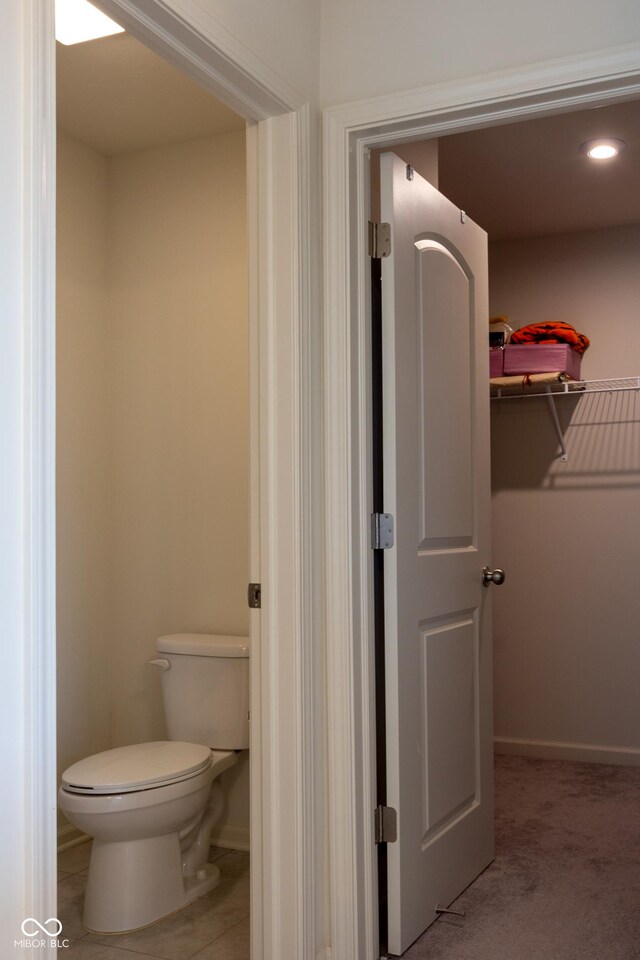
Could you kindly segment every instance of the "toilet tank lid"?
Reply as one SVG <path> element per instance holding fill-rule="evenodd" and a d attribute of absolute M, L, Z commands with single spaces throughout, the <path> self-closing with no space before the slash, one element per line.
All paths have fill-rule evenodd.
<path fill-rule="evenodd" d="M 183 633 L 164 636 L 157 639 L 157 652 L 197 656 L 203 656 L 227 658 L 244 658 L 249 657 L 249 638 L 245 636 L 226 636 L 206 634 Z"/>

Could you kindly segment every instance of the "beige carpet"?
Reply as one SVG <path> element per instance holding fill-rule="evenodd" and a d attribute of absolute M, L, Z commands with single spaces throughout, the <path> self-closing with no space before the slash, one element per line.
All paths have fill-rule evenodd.
<path fill-rule="evenodd" d="M 405 960 L 640 960 L 640 768 L 504 757 L 496 757 L 496 860 L 451 906 L 466 912 L 465 919 L 441 916 L 404 954 Z"/>

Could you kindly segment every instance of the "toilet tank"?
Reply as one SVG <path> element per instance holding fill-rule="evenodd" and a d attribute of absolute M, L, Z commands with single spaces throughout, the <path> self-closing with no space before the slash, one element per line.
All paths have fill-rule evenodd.
<path fill-rule="evenodd" d="M 202 634 L 175 634 L 158 638 L 157 649 L 161 659 L 169 662 L 162 673 L 162 688 L 167 732 L 170 739 L 201 744 L 220 750 L 240 750 L 249 748 L 249 638 L 245 637 Z"/>

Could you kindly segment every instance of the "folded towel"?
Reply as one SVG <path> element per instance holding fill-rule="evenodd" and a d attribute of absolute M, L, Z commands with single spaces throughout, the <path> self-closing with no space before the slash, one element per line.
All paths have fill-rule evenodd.
<path fill-rule="evenodd" d="M 511 342 L 516 344 L 539 343 L 566 343 L 582 355 L 590 345 L 589 339 L 584 335 L 577 332 L 573 326 L 565 322 L 557 321 L 532 324 L 516 330 L 512 335 Z"/>

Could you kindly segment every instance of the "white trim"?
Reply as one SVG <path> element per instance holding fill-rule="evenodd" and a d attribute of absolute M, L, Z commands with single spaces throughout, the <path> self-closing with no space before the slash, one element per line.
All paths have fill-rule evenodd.
<path fill-rule="evenodd" d="M 129 32 L 206 87 L 219 99 L 246 119 L 260 120 L 302 107 L 307 99 L 256 56 L 224 27 L 222 23 L 202 6 L 192 0 L 181 0 L 179 14 L 166 0 L 93 0 L 94 4 L 116 20 Z"/>
<path fill-rule="evenodd" d="M 310 402 L 309 347 L 311 335 L 308 274 L 309 270 L 310 224 L 307 206 L 310 174 L 308 110 L 302 110 L 261 123 L 258 132 L 258 168 L 263 172 L 259 201 L 261 283 L 259 341 L 261 397 L 260 441 L 262 578 L 261 645 L 262 697 L 261 808 L 253 812 L 262 836 L 264 960 L 313 955 L 315 948 L 315 920 L 316 910 L 314 796 L 321 790 L 314 746 L 317 715 L 318 680 L 312 671 L 318 626 L 313 623 L 312 569 L 313 520 L 309 504 L 311 463 L 308 427 Z M 257 772 L 252 760 L 252 777 Z"/>
<path fill-rule="evenodd" d="M 392 125 L 394 138 L 403 125 L 415 122 L 421 131 L 428 116 L 430 129 L 441 115 L 447 133 L 458 132 L 458 125 L 450 114 L 460 110 L 460 123 L 465 126 L 477 110 L 485 119 L 485 125 L 522 118 L 531 113 L 566 112 L 587 107 L 592 99 L 600 103 L 638 97 L 638 64 L 640 57 L 640 45 L 636 42 L 627 45 L 473 77 L 358 101 L 328 109 L 327 114 L 347 130 L 374 133 L 379 125 Z M 408 129 L 406 139 L 414 139 L 416 130 Z"/>
<path fill-rule="evenodd" d="M 494 742 L 495 753 L 521 756 L 584 762 L 632 766 L 640 766 L 640 749 L 601 745 L 523 739 L 504 737 L 495 737 Z"/>
<path fill-rule="evenodd" d="M 261 583 L 261 526 L 260 521 L 261 487 L 260 415 L 262 390 L 260 352 L 260 283 L 259 256 L 261 227 L 259 209 L 261 171 L 257 124 L 247 126 L 246 151 L 247 175 L 247 212 L 249 275 L 249 379 L 250 435 L 249 440 L 250 460 L 250 507 L 249 582 Z M 262 890 L 264 869 L 262 817 L 258 813 L 263 807 L 262 776 L 257 766 L 262 747 L 262 684 L 255 679 L 263 675 L 262 650 L 261 611 L 253 608 L 250 612 L 251 659 L 250 748 L 250 833 L 252 841 L 252 851 L 250 875 L 250 908 L 251 943 L 262 944 L 264 919 Z"/>
<path fill-rule="evenodd" d="M 71 824 L 68 824 L 59 828 L 57 832 L 57 853 L 59 854 L 64 851 L 85 843 L 92 839 L 89 835 L 82 832 Z"/>
<path fill-rule="evenodd" d="M 395 141 L 427 138 L 531 116 L 562 112 L 640 96 L 640 45 L 619 48 L 326 109 L 324 123 L 325 384 L 326 536 L 328 544 L 326 574 L 328 728 L 332 949 L 342 960 L 373 960 L 377 957 L 376 880 L 372 821 L 375 804 L 373 699 L 370 561 L 367 546 L 367 518 L 370 510 L 368 360 L 369 355 L 365 227 L 368 214 L 366 149 Z"/>
<path fill-rule="evenodd" d="M 55 794 L 56 772 L 56 723 L 55 438 L 55 55 L 52 3 L 32 0 L 25 7 L 26 74 L 25 203 L 25 287 L 24 300 L 25 446 L 26 512 L 25 516 L 26 638 L 25 661 L 28 679 L 25 702 L 26 742 L 25 880 L 30 916 L 55 917 L 57 884 Z"/>
<path fill-rule="evenodd" d="M 227 824 L 212 833 L 210 842 L 212 846 L 247 851 L 251 850 L 250 841 L 250 830 L 248 826 L 242 826 Z M 66 850 L 82 844 L 91 840 L 90 836 L 82 832 L 71 824 L 68 824 L 58 828 L 57 835 L 57 850 L 58 854 Z"/>
<path fill-rule="evenodd" d="M 316 824 L 323 823 L 322 724 L 320 713 L 323 679 L 319 590 L 314 590 L 322 530 L 315 463 L 319 431 L 313 420 L 319 352 L 315 345 L 311 260 L 313 252 L 310 198 L 313 173 L 311 120 L 308 106 L 291 114 L 249 127 L 247 139 L 250 270 L 251 446 L 251 581 L 262 583 L 263 609 L 251 613 L 252 675 L 263 679 L 252 683 L 251 766 L 252 944 L 263 944 L 263 959 L 312 955 L 322 919 L 323 832 Z"/>
<path fill-rule="evenodd" d="M 298 251 L 297 355 L 298 436 L 296 452 L 299 520 L 297 559 L 300 572 L 299 596 L 302 600 L 299 625 L 299 710 L 300 738 L 299 761 L 307 776 L 301 778 L 300 814 L 301 818 L 300 853 L 302 870 L 299 877 L 302 924 L 302 956 L 311 956 L 324 937 L 320 932 L 324 927 L 326 820 L 325 718 L 324 713 L 325 687 L 323 566 L 324 550 L 324 516 L 322 508 L 322 451 L 320 443 L 322 423 L 320 273 L 312 268 L 321 255 L 316 226 L 320 218 L 312 183 L 318 181 L 317 160 L 319 145 L 317 133 L 318 117 L 314 109 L 307 105 L 297 112 L 298 163 L 297 177 Z"/>
<path fill-rule="evenodd" d="M 226 824 L 218 832 L 214 831 L 211 838 L 211 845 L 217 847 L 250 852 L 251 847 L 250 842 L 250 831 L 248 826 L 236 826 L 232 824 Z"/>
<path fill-rule="evenodd" d="M 356 277 L 359 292 L 365 285 L 363 258 L 357 256 L 368 215 L 362 205 L 362 198 L 348 191 L 348 175 L 354 161 L 347 142 L 331 114 L 324 115 L 325 168 L 324 173 L 325 225 L 324 243 L 325 311 L 324 377 L 325 381 L 326 521 L 327 564 L 326 569 L 327 704 L 330 838 L 331 943 L 335 956 L 348 960 L 377 957 L 377 907 L 373 835 L 374 783 L 373 672 L 372 617 L 368 524 L 371 502 L 369 430 L 362 427 L 369 422 L 369 337 L 366 311 L 354 303 L 350 275 Z"/>
<path fill-rule="evenodd" d="M 192 18 L 180 18 L 161 0 L 111 0 L 100 5 L 135 26 L 134 33 L 205 83 L 211 91 L 247 117 L 261 121 L 249 132 L 249 186 L 251 250 L 258 261 L 251 273 L 251 343 L 257 350 L 259 383 L 251 398 L 253 418 L 259 408 L 259 430 L 252 425 L 252 507 L 260 509 L 259 543 L 251 548 L 251 573 L 264 584 L 263 610 L 252 615 L 252 838 L 261 850 L 252 859 L 252 956 L 264 960 L 314 955 L 319 897 L 315 878 L 317 835 L 314 798 L 320 792 L 317 747 L 319 679 L 313 676 L 312 664 L 318 655 L 311 595 L 313 524 L 308 499 L 316 493 L 310 485 L 312 439 L 306 436 L 312 404 L 310 368 L 310 128 L 308 112 L 298 95 L 272 74 L 197 6 L 189 2 Z M 54 190 L 50 177 L 42 191 L 39 174 L 53 170 L 54 109 L 52 0 L 25 0 L 26 75 L 33 71 L 32 93 L 25 109 L 26 129 L 34 131 L 25 148 L 25 162 L 33 172 L 26 195 L 25 362 L 29 394 L 25 398 L 27 445 L 25 472 L 30 479 L 26 539 L 29 628 L 24 679 L 27 773 L 24 851 L 26 901 L 32 916 L 55 917 L 55 701 L 54 404 Z"/>

